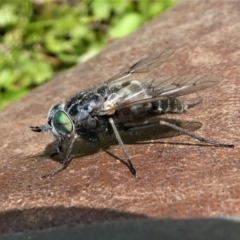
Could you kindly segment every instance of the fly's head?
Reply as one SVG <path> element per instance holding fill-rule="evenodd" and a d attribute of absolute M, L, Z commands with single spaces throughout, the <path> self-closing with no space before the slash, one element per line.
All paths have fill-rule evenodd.
<path fill-rule="evenodd" d="M 73 137 L 75 128 L 73 123 L 68 113 L 64 110 L 64 106 L 62 105 L 54 105 L 50 110 L 48 114 L 47 124 L 40 126 L 30 126 L 31 130 L 37 132 L 41 132 L 50 130 L 52 134 L 56 139 L 63 140 L 67 138 L 71 138 Z"/>

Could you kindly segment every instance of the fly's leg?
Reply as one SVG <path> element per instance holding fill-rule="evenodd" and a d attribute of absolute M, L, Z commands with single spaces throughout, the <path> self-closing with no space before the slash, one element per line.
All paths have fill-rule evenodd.
<path fill-rule="evenodd" d="M 217 147 L 223 147 L 230 148 L 234 148 L 234 145 L 232 144 L 226 144 L 211 140 L 206 139 L 195 133 L 184 129 L 168 122 L 161 120 L 160 119 L 159 124 L 167 126 L 176 130 L 187 135 L 200 141 L 203 142 L 213 145 Z"/>
<path fill-rule="evenodd" d="M 38 126 L 30 126 L 30 129 L 35 132 L 42 132 L 50 130 L 50 127 L 47 123 L 46 125 Z"/>
<path fill-rule="evenodd" d="M 185 105 L 187 106 L 187 109 L 189 109 L 196 106 L 197 105 L 203 102 L 203 99 L 200 99 L 190 104 Z"/>
<path fill-rule="evenodd" d="M 62 160 L 62 165 L 51 172 L 40 177 L 43 178 L 47 178 L 52 176 L 56 174 L 64 169 L 68 166 L 71 161 L 70 154 L 71 154 L 72 150 L 76 137 L 74 137 L 72 138 L 70 143 L 66 154 L 63 161 Z M 63 154 L 62 144 L 60 142 L 58 145 L 57 151 L 62 151 L 57 154 Z"/>
<path fill-rule="evenodd" d="M 133 176 L 136 176 L 136 172 L 135 168 L 134 168 L 129 156 L 126 150 L 122 140 L 116 127 L 114 122 L 112 118 L 109 118 L 109 121 L 111 125 L 115 135 L 122 150 L 124 154 L 127 161 L 126 163 Z"/>

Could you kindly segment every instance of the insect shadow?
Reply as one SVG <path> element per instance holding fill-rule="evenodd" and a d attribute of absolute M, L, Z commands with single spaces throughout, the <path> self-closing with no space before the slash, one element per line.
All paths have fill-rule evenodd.
<path fill-rule="evenodd" d="M 212 145 L 202 144 L 178 143 L 174 142 L 174 143 L 163 141 L 165 142 L 158 141 L 152 142 L 152 140 L 156 140 L 160 139 L 169 138 L 185 134 L 172 128 L 165 126 L 160 125 L 156 127 L 150 127 L 145 129 L 141 129 L 136 131 L 126 132 L 121 132 L 121 137 L 125 145 L 126 144 L 135 144 L 135 145 L 152 143 L 159 144 L 163 144 L 167 143 L 170 144 L 179 145 L 210 146 Z M 119 144 L 117 140 L 114 135 L 106 135 L 102 141 L 93 143 L 82 140 L 80 141 L 76 141 L 73 148 L 71 160 L 75 158 L 81 157 L 88 156 L 97 152 L 101 149 L 114 158 L 121 162 L 125 165 L 127 165 L 125 160 L 121 159 L 121 156 L 117 156 L 110 151 L 109 150 L 110 146 Z M 161 119 L 184 129 L 190 131 L 196 131 L 202 127 L 202 123 L 194 121 L 183 121 L 181 120 L 161 118 Z M 32 156 L 39 160 L 43 160 L 50 159 L 61 163 L 59 156 L 50 156 L 54 151 L 55 147 L 55 143 L 49 143 L 45 148 L 44 152 L 37 156 Z"/>

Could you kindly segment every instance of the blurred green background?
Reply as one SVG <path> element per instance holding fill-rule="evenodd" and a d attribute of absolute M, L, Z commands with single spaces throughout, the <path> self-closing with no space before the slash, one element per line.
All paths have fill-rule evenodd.
<path fill-rule="evenodd" d="M 176 0 L 0 0 L 0 108 L 2 108 L 11 102 L 18 99 L 35 87 L 51 79 L 53 75 L 78 63 L 85 61 L 98 53 L 110 39 L 122 37 L 132 32 L 138 28 L 144 23 L 160 13 L 174 4 Z"/>

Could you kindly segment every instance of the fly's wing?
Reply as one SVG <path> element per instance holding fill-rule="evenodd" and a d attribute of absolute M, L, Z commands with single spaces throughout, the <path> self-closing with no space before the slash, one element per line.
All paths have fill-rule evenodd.
<path fill-rule="evenodd" d="M 152 92 L 152 97 L 155 98 L 161 97 L 172 98 L 181 96 L 196 92 L 197 91 L 203 90 L 207 88 L 215 85 L 219 83 L 222 79 L 223 78 L 217 75 L 200 75 L 190 74 L 188 75 L 174 76 L 160 80 L 160 81 L 154 88 Z"/>
<path fill-rule="evenodd" d="M 145 73 L 151 70 L 152 69 L 157 67 L 161 65 L 174 53 L 174 49 L 172 48 L 166 48 L 160 52 L 157 53 L 149 56 L 137 62 L 130 67 L 130 68 L 123 71 L 106 81 L 106 84 L 110 87 L 120 84 L 123 82 L 127 82 L 130 77 L 135 74 L 140 73 Z"/>
<path fill-rule="evenodd" d="M 221 77 L 216 75 L 195 75 L 187 75 L 167 77 L 163 78 L 158 81 L 148 81 L 135 91 L 132 91 L 122 97 L 120 94 L 116 101 L 112 102 L 107 100 L 104 104 L 102 109 L 100 110 L 101 114 L 108 114 L 108 115 L 112 114 L 117 110 L 137 105 L 160 100 L 166 98 L 173 98 L 185 95 L 196 92 L 217 84 L 221 81 Z"/>

